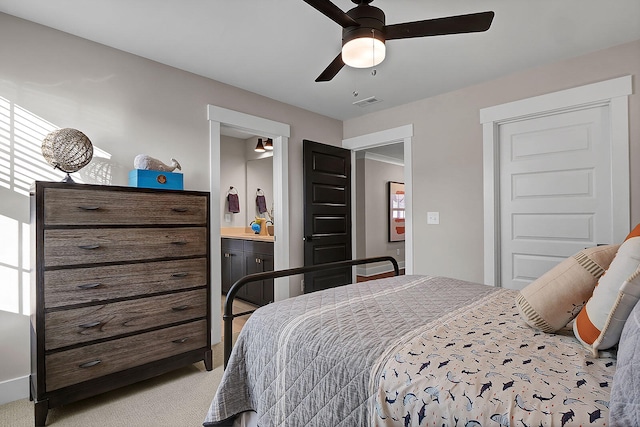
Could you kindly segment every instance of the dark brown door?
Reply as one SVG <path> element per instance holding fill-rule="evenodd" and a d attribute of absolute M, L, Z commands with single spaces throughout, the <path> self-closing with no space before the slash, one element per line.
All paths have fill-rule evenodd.
<path fill-rule="evenodd" d="M 304 266 L 351 259 L 351 151 L 342 148 L 303 139 L 304 178 Z M 307 293 L 351 283 L 352 279 L 351 267 L 304 274 L 304 288 Z"/>

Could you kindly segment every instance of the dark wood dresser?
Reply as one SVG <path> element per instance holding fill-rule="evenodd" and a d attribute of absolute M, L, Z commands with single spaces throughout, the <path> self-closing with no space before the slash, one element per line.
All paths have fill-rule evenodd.
<path fill-rule="evenodd" d="M 210 272 L 209 193 L 46 182 L 35 182 L 31 192 L 32 264 L 31 297 L 31 359 L 30 396 L 35 402 L 35 426 L 45 425 L 48 409 L 65 404 L 155 376 L 203 360 L 207 370 L 212 370 L 210 302 Z"/>

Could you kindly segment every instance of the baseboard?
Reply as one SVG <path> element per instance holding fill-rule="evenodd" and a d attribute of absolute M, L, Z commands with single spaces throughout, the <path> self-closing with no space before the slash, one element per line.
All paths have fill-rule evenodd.
<path fill-rule="evenodd" d="M 0 383 L 0 405 L 29 397 L 29 375 L 5 381 Z"/>
<path fill-rule="evenodd" d="M 380 274 L 388 273 L 393 271 L 393 267 L 389 262 L 377 265 L 370 266 L 364 265 L 356 267 L 356 275 L 359 276 L 365 276 L 363 277 L 374 276 Z M 405 266 L 405 262 L 401 260 L 398 264 L 400 270 L 403 270 Z"/>

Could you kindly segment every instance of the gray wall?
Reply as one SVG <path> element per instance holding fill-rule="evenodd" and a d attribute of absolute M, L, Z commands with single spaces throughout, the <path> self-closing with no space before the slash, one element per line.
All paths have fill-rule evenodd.
<path fill-rule="evenodd" d="M 482 128 L 479 122 L 479 109 L 626 75 L 633 75 L 635 93 L 629 97 L 631 188 L 631 218 L 633 226 L 640 221 L 640 98 L 637 85 L 640 72 L 640 40 L 586 55 L 506 76 L 502 78 L 357 118 L 344 122 L 344 139 L 413 123 L 412 158 L 414 250 L 414 273 L 448 276 L 478 282 L 483 282 L 483 189 Z M 440 211 L 440 225 L 427 225 L 426 215 L 428 211 Z"/>
<path fill-rule="evenodd" d="M 245 140 L 226 136 L 222 136 L 220 143 L 221 162 L 220 163 L 220 175 L 221 201 L 220 205 L 221 213 L 221 227 L 247 227 L 246 183 L 246 144 Z M 226 198 L 227 192 L 232 185 L 237 192 L 240 203 L 240 213 L 231 214 L 231 223 L 224 222 L 225 214 L 228 213 L 228 204 Z"/>
<path fill-rule="evenodd" d="M 106 162 L 111 172 L 104 184 L 127 185 L 127 172 L 133 168 L 133 157 L 144 152 L 168 163 L 173 156 L 179 160 L 183 168 L 186 190 L 209 190 L 209 127 L 205 107 L 210 104 L 291 125 L 289 145 L 289 169 L 291 178 L 289 186 L 291 251 L 289 263 L 293 266 L 302 265 L 302 138 L 340 146 L 342 138 L 342 125 L 340 121 L 316 114 L 208 79 L 4 14 L 0 14 L 0 100 L 6 100 L 10 105 L 9 110 L 0 109 L 0 127 L 12 126 L 10 115 L 23 110 L 58 127 L 72 127 L 82 130 L 95 145 L 111 156 Z M 3 398 L 2 389 L 13 380 L 26 384 L 25 377 L 29 371 L 28 335 L 28 311 L 21 303 L 0 312 L 0 402 Z M 20 230 L 29 222 L 28 196 L 17 191 L 12 181 L 16 176 L 6 177 L 0 174 L 0 219 L 5 219 Z M 0 261 L 0 273 L 8 269 L 12 279 L 0 285 L 28 301 L 28 253 L 19 243 L 22 239 L 15 239 L 16 244 L 3 250 L 19 254 L 18 261 L 7 266 Z M 13 161 L 13 145 L 20 131 L 12 127 L 10 132 L 0 132 L 0 157 Z M 35 162 L 43 163 L 37 145 L 31 154 Z M 211 197 L 224 197 L 218 193 Z"/>
<path fill-rule="evenodd" d="M 271 209 L 273 202 L 273 154 L 268 152 L 258 153 L 254 151 L 257 141 L 257 137 L 242 139 L 226 136 L 221 136 L 221 142 L 220 183 L 221 193 L 220 197 L 221 227 L 248 227 L 250 223 L 258 215 L 256 204 L 256 188 L 262 188 L 267 202 L 267 208 Z M 225 222 L 225 215 L 229 213 L 228 208 L 227 193 L 232 185 L 239 196 L 240 209 L 239 213 L 230 214 L 230 222 Z M 266 213 L 259 216 L 265 217 Z"/>
<path fill-rule="evenodd" d="M 268 221 L 270 217 L 268 213 L 259 214 L 256 200 L 258 187 L 261 190 L 265 198 L 267 211 L 271 212 L 273 205 L 273 156 L 268 156 L 263 158 L 248 160 L 246 164 L 247 170 L 247 177 L 246 200 L 247 222 L 246 226 L 257 217 L 267 218 Z"/>
<path fill-rule="evenodd" d="M 404 242 L 388 242 L 388 208 L 389 204 L 387 183 L 391 181 L 404 182 L 404 167 L 391 163 L 365 158 L 356 160 L 356 216 L 357 220 L 356 227 L 357 251 L 358 257 L 393 256 L 403 267 L 405 257 Z M 390 270 L 389 262 L 381 264 L 372 264 L 358 268 L 358 274 L 367 275 L 374 275 Z M 398 249 L 401 254 L 396 254 Z"/>

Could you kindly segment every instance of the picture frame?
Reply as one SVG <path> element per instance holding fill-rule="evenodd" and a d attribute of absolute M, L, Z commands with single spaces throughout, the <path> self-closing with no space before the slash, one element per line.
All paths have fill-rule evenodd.
<path fill-rule="evenodd" d="M 399 182 L 389 181 L 387 184 L 388 206 L 388 241 L 390 242 L 405 241 L 405 190 L 404 183 Z"/>

